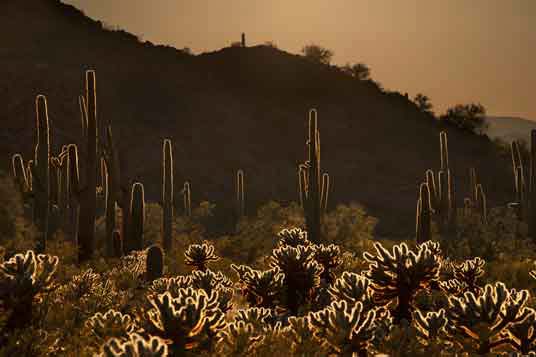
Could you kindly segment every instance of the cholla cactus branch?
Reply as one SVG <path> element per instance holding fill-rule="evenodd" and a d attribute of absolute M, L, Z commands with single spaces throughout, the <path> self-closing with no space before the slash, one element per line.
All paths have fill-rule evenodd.
<path fill-rule="evenodd" d="M 135 332 L 128 335 L 128 340 L 124 340 L 113 338 L 102 347 L 102 352 L 98 357 L 168 357 L 168 347 L 163 339 L 153 336 L 149 336 L 149 338 L 145 338 Z"/>
<path fill-rule="evenodd" d="M 217 261 L 221 258 L 214 254 L 215 247 L 211 245 L 204 243 L 200 245 L 196 244 L 190 245 L 184 254 L 185 256 L 185 264 L 194 267 L 194 269 L 204 271 L 207 269 L 207 264 L 212 261 Z"/>

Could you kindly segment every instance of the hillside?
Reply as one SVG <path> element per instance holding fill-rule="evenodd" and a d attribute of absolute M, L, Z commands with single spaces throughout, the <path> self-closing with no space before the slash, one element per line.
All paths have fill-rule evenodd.
<path fill-rule="evenodd" d="M 494 117 L 493 116 L 485 118 L 489 124 L 489 128 L 487 130 L 487 135 L 491 138 L 499 138 L 507 142 L 511 142 L 513 140 L 523 140 L 528 143 L 530 142 L 530 132 L 532 129 L 536 129 L 536 121 L 522 118 L 508 117 Z"/>
<path fill-rule="evenodd" d="M 251 214 L 257 205 L 271 199 L 285 202 L 297 199 L 296 166 L 305 158 L 306 116 L 309 107 L 318 108 L 322 145 L 323 169 L 329 172 L 335 184 L 331 203 L 355 201 L 364 204 L 371 214 L 380 218 L 379 235 L 405 236 L 413 231 L 417 187 L 427 168 L 437 169 L 439 162 L 438 125 L 423 115 L 403 95 L 383 93 L 369 82 L 359 82 L 344 76 L 334 68 L 310 63 L 301 57 L 268 47 L 228 48 L 191 57 L 171 48 L 138 42 L 135 37 L 123 32 L 110 32 L 72 7 L 53 0 L 4 0 L 0 5 L 0 13 L 4 14 L 0 34 L 0 123 L 0 155 L 5 157 L 0 168 L 7 169 L 11 153 L 22 152 L 26 158 L 32 154 L 34 131 L 34 98 L 39 93 L 47 94 L 55 149 L 68 142 L 81 142 L 77 96 L 81 93 L 83 71 L 91 67 L 97 70 L 100 121 L 112 123 L 121 155 L 124 177 L 145 182 L 148 199 L 158 200 L 159 190 L 161 140 L 166 137 L 174 139 L 176 187 L 186 180 L 191 181 L 194 202 L 207 199 L 217 204 L 222 218 L 232 204 L 234 196 L 234 172 L 241 167 L 245 171 L 247 209 Z M 451 165 L 455 174 L 459 202 L 466 193 L 468 168 L 476 165 L 491 203 L 503 203 L 510 198 L 510 181 L 508 163 L 499 159 L 489 140 L 449 129 Z"/>

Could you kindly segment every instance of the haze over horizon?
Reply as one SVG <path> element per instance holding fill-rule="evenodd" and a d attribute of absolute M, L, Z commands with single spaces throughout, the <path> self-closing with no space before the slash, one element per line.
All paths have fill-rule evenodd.
<path fill-rule="evenodd" d="M 138 35 L 141 39 L 178 48 L 189 47 L 195 54 L 217 50 L 239 40 L 241 32 L 245 32 L 248 46 L 273 41 L 280 49 L 297 54 L 305 44 L 314 43 L 335 51 L 332 64 L 363 62 L 371 68 L 371 77 L 387 89 L 408 92 L 411 97 L 420 92 L 430 97 L 436 113 L 443 113 L 447 107 L 457 104 L 479 102 L 484 105 L 489 116 L 519 117 L 536 120 L 536 104 L 531 95 L 536 87 L 536 23 L 530 21 L 536 17 L 536 0 L 518 0 L 510 2 L 498 0 L 451 0 L 447 2 L 438 0 L 376 0 L 372 1 L 342 0 L 331 2 L 316 0 L 273 1 L 241 0 L 211 2 L 207 0 L 184 1 L 162 0 L 158 4 L 137 0 L 69 0 L 64 2 L 83 10 L 89 17 Z"/>

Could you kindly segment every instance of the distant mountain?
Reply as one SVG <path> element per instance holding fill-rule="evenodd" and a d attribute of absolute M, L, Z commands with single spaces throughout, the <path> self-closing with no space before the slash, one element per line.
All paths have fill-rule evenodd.
<path fill-rule="evenodd" d="M 530 132 L 532 129 L 536 129 L 536 121 L 522 118 L 512 117 L 497 117 L 491 116 L 486 118 L 487 122 L 489 123 L 489 127 L 486 132 L 490 138 L 499 138 L 508 142 L 515 140 L 523 140 L 529 143 L 530 141 Z"/>
<path fill-rule="evenodd" d="M 386 93 L 370 81 L 359 81 L 345 75 L 335 67 L 315 64 L 302 57 L 267 46 L 222 49 L 214 52 L 191 56 L 170 47 L 153 45 L 123 31 L 108 31 L 100 21 L 91 20 L 75 8 L 55 0 L 1 0 L 0 7 L 2 16 L 0 36 L 0 148 L 0 169 L 9 170 L 9 155 L 20 151 L 26 159 L 32 156 L 35 131 L 35 95 L 42 93 L 47 95 L 51 122 L 52 144 L 55 153 L 66 143 L 82 143 L 77 96 L 81 93 L 84 69 L 96 68 L 100 125 L 111 122 L 121 158 L 123 184 L 130 179 L 145 182 L 147 199 L 156 201 L 160 198 L 161 172 L 161 147 L 163 138 L 173 138 L 176 188 L 187 180 L 192 184 L 192 201 L 210 200 L 215 203 L 223 225 L 233 220 L 227 218 L 234 209 L 234 173 L 240 168 L 245 171 L 247 213 L 254 213 L 259 204 L 272 200 L 286 202 L 298 200 L 297 165 L 305 160 L 306 114 L 311 107 L 318 108 L 322 147 L 322 167 L 332 178 L 333 190 L 330 194 L 330 210 L 337 203 L 360 202 L 373 215 L 380 218 L 379 235 L 408 237 L 413 234 L 418 185 L 423 181 L 426 169 L 439 167 L 439 131 L 443 129 L 438 122 L 420 112 L 413 102 L 400 93 Z M 480 137 L 448 127 L 451 170 L 454 175 L 459 207 L 467 191 L 469 167 L 476 166 L 487 193 L 489 204 L 503 203 L 510 198 L 510 172 L 506 159 L 498 158 L 497 150 L 485 136 Z M 81 163 L 85 163 L 82 144 Z M 177 202 L 181 202 L 177 188 Z"/>

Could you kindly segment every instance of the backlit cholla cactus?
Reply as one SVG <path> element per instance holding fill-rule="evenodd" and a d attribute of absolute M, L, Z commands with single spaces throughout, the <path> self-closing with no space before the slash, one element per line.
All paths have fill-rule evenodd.
<path fill-rule="evenodd" d="M 243 295 L 245 296 L 248 303 L 253 306 L 268 308 L 275 308 L 275 306 L 282 290 L 284 277 L 278 268 L 262 271 L 255 270 L 243 265 L 238 266 L 234 265 L 231 265 L 232 269 L 236 271 L 239 276 L 239 281 L 242 286 Z"/>
<path fill-rule="evenodd" d="M 447 294 L 455 296 L 460 296 L 464 294 L 468 289 L 468 288 L 467 284 L 463 282 L 456 279 L 449 279 L 451 280 L 441 281 L 439 282 L 439 286 L 440 290 Z"/>
<path fill-rule="evenodd" d="M 285 229 L 281 230 L 278 234 L 279 242 L 279 247 L 290 246 L 295 248 L 299 246 L 299 245 L 308 246 L 312 243 L 307 239 L 307 232 L 299 228 L 292 228 L 290 229 Z"/>
<path fill-rule="evenodd" d="M 55 256 L 46 255 L 40 254 L 36 256 L 32 249 L 23 254 L 17 254 L 0 265 L 0 302 L 6 310 L 11 312 L 7 321 L 6 327 L 8 331 L 12 329 L 24 327 L 31 323 L 32 319 L 32 307 L 35 299 L 39 298 L 41 294 L 49 292 L 53 287 L 53 277 L 55 273 L 59 259 Z"/>
<path fill-rule="evenodd" d="M 257 330 L 262 329 L 268 325 L 274 320 L 274 316 L 272 310 L 265 308 L 249 308 L 247 309 L 242 309 L 237 311 L 234 318 L 234 322 L 243 322 L 247 324 L 251 324 Z"/>
<path fill-rule="evenodd" d="M 286 306 L 290 311 L 292 315 L 297 315 L 300 306 L 311 299 L 315 291 L 320 286 L 320 277 L 323 270 L 322 266 L 314 260 L 313 252 L 315 248 L 302 246 L 295 248 L 288 246 L 284 246 L 272 251 L 271 260 L 270 264 L 272 268 L 278 268 L 285 276 L 283 281 L 284 287 L 284 302 Z"/>
<path fill-rule="evenodd" d="M 516 349 L 516 351 L 524 355 L 527 355 L 531 352 L 536 352 L 536 311 L 532 308 L 526 307 L 524 313 L 527 316 L 521 321 L 510 325 L 503 334 L 503 337 L 507 338 L 511 346 Z"/>
<path fill-rule="evenodd" d="M 149 288 L 149 292 L 156 295 L 163 294 L 166 292 L 169 292 L 173 298 L 178 297 L 180 289 L 184 289 L 191 286 L 191 276 L 176 276 L 169 278 L 162 278 L 155 280 Z"/>
<path fill-rule="evenodd" d="M 448 321 L 446 317 L 444 308 L 439 310 L 440 311 L 434 312 L 433 311 L 427 312 L 425 316 L 420 310 L 416 310 L 414 314 L 414 323 L 416 327 L 418 332 L 418 336 L 425 342 L 423 343 L 429 344 L 435 341 L 446 332 L 445 327 Z"/>
<path fill-rule="evenodd" d="M 293 316 L 288 319 L 289 325 L 283 330 L 286 337 L 290 342 L 292 355 L 299 356 L 310 356 L 327 355 L 327 351 L 324 347 L 323 351 L 319 345 L 318 347 L 318 342 L 314 336 L 314 329 L 310 322 L 310 316 L 298 317 Z"/>
<path fill-rule="evenodd" d="M 344 272 L 330 287 L 328 291 L 331 296 L 335 301 L 340 300 L 346 301 L 352 306 L 358 302 L 362 302 L 364 311 L 366 312 L 376 307 L 373 300 L 373 292 L 370 286 L 370 280 L 362 275 L 349 272 Z"/>
<path fill-rule="evenodd" d="M 207 264 L 212 261 L 217 261 L 221 258 L 214 254 L 214 246 L 204 243 L 200 245 L 196 244 L 190 245 L 184 254 L 185 256 L 185 264 L 191 266 L 196 270 L 206 271 L 207 267 Z"/>
<path fill-rule="evenodd" d="M 374 338 L 375 320 L 375 311 L 372 310 L 367 313 L 363 313 L 363 306 L 361 301 L 354 305 L 348 304 L 345 300 L 333 302 L 330 306 L 315 313 L 310 314 L 310 323 L 313 327 L 315 336 L 321 341 L 323 345 L 331 347 L 338 355 L 349 356 L 356 354 L 360 356 L 366 356 L 369 345 Z"/>
<path fill-rule="evenodd" d="M 122 313 L 111 309 L 103 314 L 99 312 L 94 315 L 86 321 L 86 326 L 90 329 L 92 333 L 100 339 L 104 340 L 111 337 L 116 338 L 123 338 L 128 336 L 128 334 L 136 330 L 136 325 L 130 315 Z"/>
<path fill-rule="evenodd" d="M 135 333 L 130 333 L 127 340 L 125 340 L 114 338 L 110 339 L 102 348 L 102 352 L 98 357 L 168 357 L 168 347 L 163 339 L 153 336 L 149 336 L 149 338 L 145 338 L 140 335 Z"/>
<path fill-rule="evenodd" d="M 226 313 L 228 311 L 233 307 L 231 302 L 235 291 L 231 288 L 234 283 L 220 272 L 215 273 L 209 269 L 205 271 L 193 271 L 191 279 L 191 287 L 195 289 L 203 289 L 209 297 L 214 292 L 218 292 L 218 306 L 222 312 Z"/>
<path fill-rule="evenodd" d="M 510 341 L 503 334 L 509 325 L 521 322 L 529 315 L 530 310 L 524 309 L 529 296 L 528 291 L 524 290 L 518 292 L 514 290 L 508 291 L 503 283 L 498 282 L 494 285 L 489 284 L 484 287 L 483 291 L 479 296 L 471 292 L 466 292 L 463 297 L 450 297 L 447 315 L 449 322 L 446 326 L 447 333 L 466 347 L 471 347 L 475 353 L 482 354 L 490 353 L 494 349 L 506 345 Z"/>
<path fill-rule="evenodd" d="M 398 305 L 392 315 L 396 324 L 403 319 L 411 321 L 414 299 L 417 293 L 422 290 L 430 287 L 431 282 L 438 279 L 440 262 L 440 258 L 432 253 L 426 244 L 422 244 L 416 247 L 416 252 L 410 250 L 406 244 L 402 243 L 393 247 L 392 253 L 387 250 L 379 243 L 375 243 L 376 256 L 366 252 L 362 255 L 370 263 L 368 270 L 363 273 L 371 281 L 370 287 L 373 291 L 374 302 L 380 305 L 386 305 L 395 299 Z"/>
<path fill-rule="evenodd" d="M 478 256 L 474 258 L 466 261 L 458 265 L 454 264 L 454 276 L 457 280 L 466 284 L 467 286 L 467 290 L 476 294 L 480 293 L 481 289 L 477 282 L 480 277 L 484 275 L 484 270 L 482 269 L 486 262 Z"/>
<path fill-rule="evenodd" d="M 342 262 L 340 251 L 340 248 L 336 245 L 333 244 L 325 246 L 322 244 L 314 246 L 314 251 L 313 255 L 315 260 L 323 267 L 323 271 L 321 275 L 321 279 L 328 285 L 334 281 L 335 277 L 333 270 L 337 268 Z"/>
<path fill-rule="evenodd" d="M 170 346 L 173 353 L 182 353 L 187 350 L 191 350 L 211 343 L 210 339 L 214 338 L 218 332 L 225 328 L 226 324 L 224 315 L 218 307 L 218 292 L 213 292 L 209 297 L 202 289 L 196 290 L 190 288 L 180 290 L 177 298 L 173 298 L 169 292 L 156 296 L 148 296 L 149 301 L 152 305 L 152 309 L 148 311 L 152 332 L 156 335 L 170 341 Z"/>
<path fill-rule="evenodd" d="M 259 335 L 252 324 L 241 321 L 235 322 L 228 325 L 226 329 L 220 333 L 216 349 L 219 354 L 223 356 L 252 356 L 256 348 L 263 338 L 263 336 Z"/>

